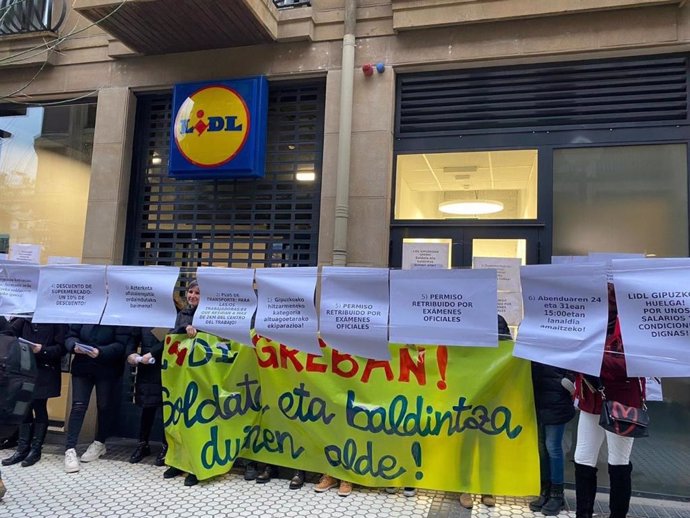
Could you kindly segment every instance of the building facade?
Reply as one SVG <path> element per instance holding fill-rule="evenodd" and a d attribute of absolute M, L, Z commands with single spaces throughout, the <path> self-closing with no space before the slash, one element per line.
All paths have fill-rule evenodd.
<path fill-rule="evenodd" d="M 519 257 L 525 264 L 550 263 L 552 256 L 586 255 L 591 252 L 628 252 L 663 257 L 688 257 L 688 60 L 690 49 L 690 6 L 682 0 L 349 0 L 275 1 L 78 0 L 0 2 L 0 172 L 1 176 L 0 247 L 30 242 L 41 245 L 41 260 L 63 255 L 96 264 L 175 264 L 190 272 L 198 265 L 245 267 L 340 265 L 401 267 L 405 243 L 447 242 L 452 267 L 470 266 L 474 256 Z M 264 75 L 270 80 L 266 177 L 260 180 L 173 180 L 167 174 L 174 84 Z M 650 404 L 660 432 L 635 454 L 651 468 L 634 485 L 644 492 L 682 496 L 690 483 L 686 429 L 690 423 L 689 380 L 663 380 L 665 402 Z M 459 204 L 490 201 L 503 210 L 489 214 L 457 213 Z M 660 450 L 668 453 L 661 468 L 652 470 Z"/>

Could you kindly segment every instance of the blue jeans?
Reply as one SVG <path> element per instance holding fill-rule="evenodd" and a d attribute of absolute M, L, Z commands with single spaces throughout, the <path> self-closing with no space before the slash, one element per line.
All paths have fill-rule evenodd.
<path fill-rule="evenodd" d="M 566 424 L 552 425 L 545 425 L 539 424 L 538 431 L 541 481 L 549 481 L 553 484 L 563 484 L 564 480 L 564 465 L 563 438 Z"/>

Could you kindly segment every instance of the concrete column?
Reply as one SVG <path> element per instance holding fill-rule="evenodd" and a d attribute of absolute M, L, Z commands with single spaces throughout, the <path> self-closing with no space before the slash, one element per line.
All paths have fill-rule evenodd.
<path fill-rule="evenodd" d="M 91 264 L 121 264 L 123 258 L 131 166 L 136 104 L 136 98 L 127 87 L 101 89 L 99 93 L 95 129 L 90 182 L 83 251 L 83 262 Z"/>

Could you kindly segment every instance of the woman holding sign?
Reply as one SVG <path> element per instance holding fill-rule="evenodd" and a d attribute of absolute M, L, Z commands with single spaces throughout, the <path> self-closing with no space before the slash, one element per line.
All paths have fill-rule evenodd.
<path fill-rule="evenodd" d="M 68 423 L 65 451 L 65 469 L 67 473 L 78 472 L 80 468 L 80 461 L 75 450 L 93 389 L 96 388 L 97 410 L 97 427 L 95 440 L 81 457 L 81 462 L 90 462 L 96 460 L 106 453 L 105 441 L 112 432 L 114 415 L 113 408 L 120 395 L 125 353 L 131 332 L 129 327 L 84 324 L 70 325 L 65 345 L 68 351 L 74 353 L 72 364 L 72 405 Z"/>
<path fill-rule="evenodd" d="M 634 439 L 604 430 L 599 424 L 603 403 L 603 396 L 610 400 L 635 408 L 642 408 L 644 404 L 644 378 L 628 378 L 627 373 L 613 284 L 608 284 L 609 316 L 604 353 L 600 378 L 579 374 L 576 381 L 576 396 L 581 411 L 578 426 L 575 456 L 576 510 L 576 518 L 592 518 L 597 488 L 597 459 L 602 443 L 606 439 L 608 450 L 608 470 L 610 482 L 610 518 L 625 518 L 628 512 L 632 490 L 631 485 L 632 466 L 630 457 Z"/>
<path fill-rule="evenodd" d="M 15 318 L 10 325 L 10 330 L 19 340 L 27 342 L 34 354 L 36 361 L 38 373 L 31 406 L 24 421 L 19 428 L 18 444 L 15 453 L 2 461 L 2 465 L 12 465 L 20 462 L 23 467 L 31 466 L 41 459 L 42 446 L 48 430 L 48 422 L 47 399 L 60 396 L 61 390 L 61 360 L 66 351 L 64 347 L 67 326 L 56 324 L 34 324 L 29 318 Z"/>

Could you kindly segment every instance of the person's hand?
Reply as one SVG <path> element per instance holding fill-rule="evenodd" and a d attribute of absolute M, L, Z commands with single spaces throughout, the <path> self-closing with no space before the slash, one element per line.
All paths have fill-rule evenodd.
<path fill-rule="evenodd" d="M 88 356 L 94 359 L 98 357 L 100 352 L 99 349 L 95 348 L 91 351 L 86 353 Z"/>
<path fill-rule="evenodd" d="M 37 343 L 33 343 L 31 347 L 34 354 L 36 354 L 40 353 L 43 347 L 42 344 Z"/>
<path fill-rule="evenodd" d="M 127 362 L 132 366 L 136 366 L 138 362 L 137 363 L 138 354 L 136 353 L 131 353 L 127 358 Z"/>
<path fill-rule="evenodd" d="M 197 330 L 191 325 L 187 325 L 185 329 L 186 329 L 186 333 L 188 337 L 192 338 L 196 336 L 197 332 Z"/>
<path fill-rule="evenodd" d="M 151 353 L 147 353 L 141 357 L 141 363 L 145 364 L 149 364 L 150 361 L 152 357 Z"/>

